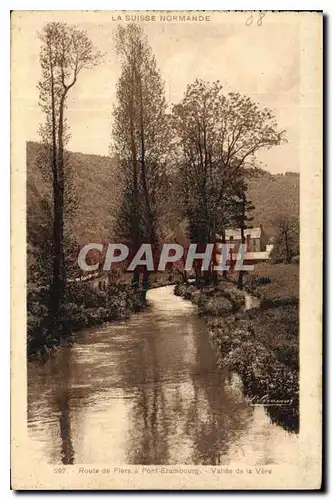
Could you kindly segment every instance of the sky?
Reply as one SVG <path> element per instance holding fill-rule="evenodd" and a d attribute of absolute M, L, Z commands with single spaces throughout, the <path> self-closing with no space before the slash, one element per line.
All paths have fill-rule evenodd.
<path fill-rule="evenodd" d="M 175 103 L 180 101 L 188 84 L 199 78 L 209 81 L 220 80 L 226 92 L 232 91 L 247 94 L 263 107 L 268 107 L 275 113 L 280 128 L 285 130 L 288 143 L 260 153 L 258 159 L 268 171 L 273 173 L 289 171 L 300 171 L 300 125 L 302 106 L 301 92 L 306 91 L 302 88 L 301 75 L 300 27 L 295 15 L 267 13 L 260 21 L 258 13 L 254 13 L 252 24 L 247 12 L 209 14 L 208 20 L 200 22 L 160 21 L 160 15 L 155 12 L 155 21 L 141 22 L 155 55 L 165 85 L 167 102 Z M 18 103 L 26 133 L 26 141 L 39 141 L 38 128 L 43 118 L 38 106 L 38 94 L 36 86 L 40 77 L 39 53 L 40 43 L 37 34 L 46 22 L 56 20 L 75 24 L 86 31 L 97 48 L 105 54 L 103 62 L 93 70 L 82 72 L 68 99 L 67 116 L 71 131 L 71 137 L 68 147 L 72 151 L 108 155 L 111 140 L 112 118 L 112 107 L 116 100 L 116 84 L 120 74 L 120 64 L 115 53 L 113 35 L 119 22 L 124 23 L 125 12 L 119 14 L 122 19 L 110 12 L 17 12 L 13 17 L 13 44 L 17 43 L 21 47 L 19 64 L 13 64 L 13 76 L 21 83 Z"/>

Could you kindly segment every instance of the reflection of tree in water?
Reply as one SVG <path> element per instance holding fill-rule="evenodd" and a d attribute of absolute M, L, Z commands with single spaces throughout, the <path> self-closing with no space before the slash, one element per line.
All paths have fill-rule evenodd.
<path fill-rule="evenodd" d="M 165 396 L 159 380 L 159 365 L 157 355 L 154 335 L 147 336 L 147 341 L 146 345 L 142 342 L 138 345 L 136 350 L 137 358 L 135 361 L 139 374 L 133 378 L 139 382 L 138 386 L 134 389 L 136 394 L 136 400 L 132 418 L 134 422 L 131 432 L 130 446 L 128 452 L 128 462 L 139 464 L 164 464 L 168 463 L 168 436 L 170 428 L 167 416 Z M 130 386 L 128 390 L 134 390 Z"/>
<path fill-rule="evenodd" d="M 247 380 L 243 378 L 243 390 L 246 396 L 254 402 L 261 403 L 264 408 L 267 415 L 272 423 L 280 427 L 286 431 L 297 434 L 299 431 L 299 398 L 297 393 L 292 401 L 292 404 L 288 404 L 290 396 L 289 394 L 285 394 L 282 385 L 278 396 L 273 395 L 270 399 L 269 394 L 263 394 L 264 391 L 259 387 L 252 383 L 250 385 Z M 265 405 L 265 402 L 270 400 L 280 400 L 281 404 L 277 405 L 269 404 Z M 288 403 L 283 404 L 284 399 Z"/>
<path fill-rule="evenodd" d="M 166 359 L 170 358 L 171 349 L 181 350 L 185 356 L 184 332 L 179 324 L 174 342 L 161 345 L 158 331 L 148 335 L 136 350 L 137 360 L 132 358 L 128 372 L 131 379 L 142 383 L 137 383 L 135 389 L 128 384 L 128 390 L 137 393 L 132 410 L 132 423 L 128 449 L 128 462 L 142 464 L 168 464 L 181 462 L 177 452 L 190 464 L 220 464 L 227 455 L 229 447 L 248 426 L 254 410 L 242 401 L 238 402 L 232 393 L 224 390 L 223 379 L 219 373 L 205 331 L 201 336 L 199 319 L 193 317 L 194 324 L 192 328 L 183 324 L 194 343 L 194 350 L 185 379 L 176 379 L 171 366 L 169 374 L 173 383 L 168 383 L 163 372 Z M 139 376 L 130 372 L 137 369 Z M 170 345 L 170 352 L 165 351 Z M 163 324 L 159 329 L 163 332 Z"/>
<path fill-rule="evenodd" d="M 96 339 L 92 334 L 80 350 L 63 347 L 45 364 L 35 363 L 30 375 L 28 409 L 30 422 L 36 423 L 36 434 L 45 444 L 44 448 L 52 463 L 74 464 L 74 451 L 72 431 L 74 411 L 75 415 L 75 437 L 79 434 L 80 412 L 99 401 L 99 392 L 105 389 L 119 398 L 118 389 L 122 399 L 125 391 L 126 424 L 123 429 L 128 429 L 126 449 L 128 463 L 153 464 L 220 464 L 229 462 L 230 448 L 237 451 L 237 442 L 247 440 L 248 428 L 252 425 L 254 408 L 244 402 L 243 393 L 227 383 L 218 371 L 215 357 L 208 341 L 205 323 L 194 315 L 187 315 L 162 319 L 154 314 L 148 314 L 135 324 L 134 331 L 128 329 L 117 331 L 116 342 L 110 342 L 109 352 L 105 352 L 105 347 L 96 347 Z M 271 413 L 275 419 L 274 408 L 270 407 Z"/>
<path fill-rule="evenodd" d="M 71 376 L 71 349 L 69 348 L 64 357 L 62 367 L 63 382 L 56 386 L 56 403 L 58 406 L 60 414 L 59 417 L 61 444 L 61 462 L 66 465 L 74 463 L 74 450 L 72 440 L 70 416 L 70 387 L 69 383 Z"/>
<path fill-rule="evenodd" d="M 272 422 L 273 423 L 281 427 L 288 432 L 299 433 L 299 410 L 298 406 L 266 406 L 265 410 L 269 417 Z"/>
<path fill-rule="evenodd" d="M 217 370 L 210 346 L 207 341 L 206 333 L 196 335 L 196 365 L 200 376 L 193 375 L 193 385 L 195 393 L 188 415 L 187 432 L 191 435 L 193 444 L 192 463 L 198 465 L 216 465 L 229 463 L 228 449 L 247 428 L 252 420 L 253 409 L 237 398 L 233 392 L 225 390 L 223 376 Z M 211 370 L 207 369 L 207 358 L 213 366 Z"/>
<path fill-rule="evenodd" d="M 63 346 L 54 356 L 44 361 L 34 361 L 29 368 L 28 387 L 28 422 L 33 421 L 36 414 L 40 422 L 47 427 L 47 434 L 49 438 L 48 450 L 50 454 L 50 459 L 52 463 L 59 463 L 58 439 L 53 438 L 59 434 L 54 429 L 58 427 L 60 434 L 60 448 L 61 462 L 64 464 L 74 464 L 74 450 L 72 440 L 70 416 L 70 386 L 72 358 L 71 355 L 71 348 Z"/>

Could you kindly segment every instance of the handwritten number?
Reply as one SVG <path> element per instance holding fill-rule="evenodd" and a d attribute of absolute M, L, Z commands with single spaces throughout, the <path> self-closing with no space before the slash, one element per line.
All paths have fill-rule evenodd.
<path fill-rule="evenodd" d="M 246 24 L 246 26 L 250 26 L 253 22 L 253 15 L 252 15 L 247 19 Z"/>
<path fill-rule="evenodd" d="M 259 12 L 259 18 L 256 24 L 260 27 L 261 25 L 262 27 L 262 21 L 266 14 L 265 12 Z M 251 26 L 253 23 L 253 15 L 251 14 L 249 18 L 246 21 L 246 26 Z"/>
<path fill-rule="evenodd" d="M 257 22 L 257 26 L 261 26 L 262 24 L 262 20 L 265 16 L 265 13 L 263 13 L 259 12 L 259 20 Z"/>

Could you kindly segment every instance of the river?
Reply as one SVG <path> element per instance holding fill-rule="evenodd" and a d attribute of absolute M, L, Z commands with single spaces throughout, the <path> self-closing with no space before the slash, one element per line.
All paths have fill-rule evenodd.
<path fill-rule="evenodd" d="M 146 296 L 150 307 L 126 320 L 118 321 L 77 332 L 74 345 L 60 348 L 54 356 L 45 362 L 33 361 L 28 363 L 28 419 L 29 435 L 35 459 L 43 463 L 62 464 L 162 464 L 225 465 L 237 462 L 245 465 L 294 464 L 297 456 L 298 436 L 287 432 L 277 425 L 271 423 L 263 407 L 253 406 L 244 398 L 241 383 L 237 376 L 218 372 L 214 349 L 209 342 L 204 319 L 198 317 L 195 305 L 173 295 L 173 286 L 150 290 Z"/>

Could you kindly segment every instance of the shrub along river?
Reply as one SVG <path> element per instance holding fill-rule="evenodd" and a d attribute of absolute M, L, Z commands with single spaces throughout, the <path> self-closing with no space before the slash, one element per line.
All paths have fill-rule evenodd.
<path fill-rule="evenodd" d="M 271 422 L 263 406 L 254 406 L 244 397 L 240 380 L 236 375 L 218 371 L 214 348 L 209 341 L 205 320 L 198 317 L 196 306 L 174 295 L 172 285 L 148 291 L 147 298 L 150 307 L 126 320 L 116 321 L 75 333 L 75 343 L 71 346 L 63 346 L 47 361 L 33 360 L 28 365 L 28 415 L 29 435 L 36 459 L 44 463 L 83 464 L 93 463 L 118 464 L 183 464 L 210 465 L 240 463 L 246 465 L 293 464 L 297 458 L 298 436 Z"/>

